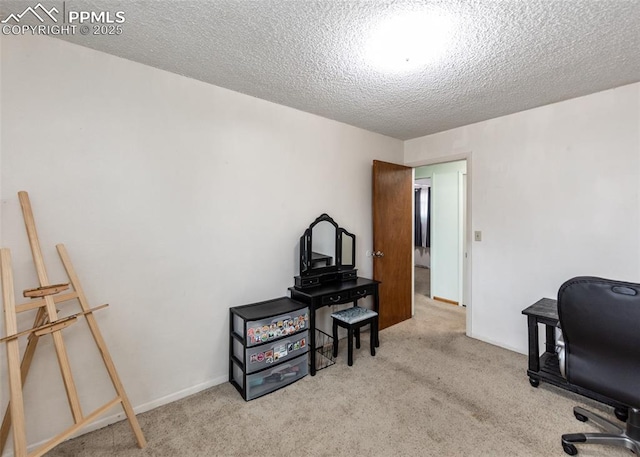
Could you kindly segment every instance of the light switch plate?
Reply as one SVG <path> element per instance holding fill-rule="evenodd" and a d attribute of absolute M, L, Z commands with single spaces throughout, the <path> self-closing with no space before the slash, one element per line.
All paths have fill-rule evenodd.
<path fill-rule="evenodd" d="M 474 233 L 474 237 L 475 241 L 482 241 L 482 232 L 480 231 L 475 231 Z"/>

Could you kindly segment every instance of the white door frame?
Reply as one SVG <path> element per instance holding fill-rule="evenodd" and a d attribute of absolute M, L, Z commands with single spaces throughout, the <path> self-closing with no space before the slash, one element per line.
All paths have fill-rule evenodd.
<path fill-rule="evenodd" d="M 466 242 L 467 257 L 464 263 L 467 267 L 466 277 L 467 281 L 463 281 L 463 286 L 462 300 L 466 300 L 466 334 L 471 337 L 473 333 L 472 328 L 473 328 L 472 311 L 473 307 L 472 292 L 472 245 L 472 194 L 473 180 L 472 151 L 460 154 L 418 161 L 404 164 L 407 166 L 414 168 L 425 166 L 465 160 L 467 165 L 466 194 L 466 211 L 464 221 L 464 235 Z M 415 263 L 413 254 L 414 250 L 412 250 L 412 270 Z M 415 291 L 415 278 L 412 278 L 413 287 Z M 415 220 L 415 213 L 412 219 Z M 415 180 L 415 171 L 414 173 L 414 182 Z"/>

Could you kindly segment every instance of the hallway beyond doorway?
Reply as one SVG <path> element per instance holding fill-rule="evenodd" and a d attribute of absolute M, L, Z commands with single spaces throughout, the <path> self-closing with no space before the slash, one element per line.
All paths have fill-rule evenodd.
<path fill-rule="evenodd" d="M 431 272 L 430 268 L 419 266 L 414 266 L 414 277 L 415 281 L 414 290 L 414 294 L 419 294 L 431 299 Z"/>

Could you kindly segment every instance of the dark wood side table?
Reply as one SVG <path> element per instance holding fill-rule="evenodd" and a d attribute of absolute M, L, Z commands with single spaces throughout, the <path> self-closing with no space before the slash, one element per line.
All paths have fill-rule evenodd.
<path fill-rule="evenodd" d="M 310 367 L 310 375 L 314 376 L 316 372 L 316 335 L 315 318 L 316 310 L 325 306 L 352 302 L 356 304 L 358 299 L 368 296 L 372 296 L 374 301 L 374 311 L 379 312 L 379 295 L 378 291 L 379 281 L 360 277 L 355 278 L 357 279 L 341 282 L 335 282 L 324 284 L 314 287 L 302 289 L 291 287 L 289 289 L 292 299 L 303 303 L 309 305 L 309 339 L 310 347 L 309 351 Z M 375 347 L 379 347 L 379 340 L 376 340 Z"/>
<path fill-rule="evenodd" d="M 627 407 L 604 396 L 584 388 L 571 384 L 561 375 L 558 358 L 556 352 L 556 330 L 559 322 L 557 306 L 557 301 L 549 298 L 543 298 L 532 305 L 523 310 L 522 314 L 527 315 L 528 329 L 528 368 L 527 372 L 530 384 L 534 387 L 538 387 L 540 380 L 569 391 L 574 392 L 614 407 L 616 416 L 621 419 L 627 417 Z M 539 343 L 538 324 L 545 324 L 545 352 L 539 356 Z"/>
<path fill-rule="evenodd" d="M 527 316 L 528 326 L 528 369 L 529 381 L 533 387 L 538 387 L 539 383 L 541 379 L 556 385 L 564 379 L 559 371 L 558 360 L 555 350 L 556 343 L 555 334 L 555 330 L 558 324 L 557 301 L 547 298 L 543 298 L 521 312 Z M 545 351 L 540 357 L 539 352 L 538 323 L 545 325 Z"/>

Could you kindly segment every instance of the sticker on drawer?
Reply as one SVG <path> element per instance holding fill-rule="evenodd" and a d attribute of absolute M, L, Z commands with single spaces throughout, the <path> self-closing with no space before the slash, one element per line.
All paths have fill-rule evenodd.
<path fill-rule="evenodd" d="M 274 347 L 274 361 L 276 361 L 280 359 L 280 358 L 284 358 L 288 354 L 287 350 L 287 346 L 288 345 L 284 344 L 279 346 Z"/>
<path fill-rule="evenodd" d="M 259 352 L 249 355 L 249 363 L 251 364 L 264 362 L 268 364 L 276 362 L 285 357 L 293 352 L 306 348 L 306 336 L 293 342 L 284 342 L 275 346 L 270 349 L 263 352 Z"/>

